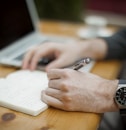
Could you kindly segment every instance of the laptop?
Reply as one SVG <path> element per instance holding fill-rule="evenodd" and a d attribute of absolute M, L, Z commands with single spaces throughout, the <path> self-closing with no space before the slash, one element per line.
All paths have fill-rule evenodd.
<path fill-rule="evenodd" d="M 18 67 L 21 67 L 22 61 L 22 59 L 29 47 L 38 44 L 43 43 L 46 41 L 56 41 L 62 43 L 72 40 L 72 38 L 61 37 L 51 36 L 50 37 L 43 34 L 39 32 L 39 30 L 37 26 L 37 24 L 39 21 L 39 19 L 34 1 L 35 0 L 8 0 L 6 1 L 2 1 L 0 5 L 0 49 L 0 64 Z"/>

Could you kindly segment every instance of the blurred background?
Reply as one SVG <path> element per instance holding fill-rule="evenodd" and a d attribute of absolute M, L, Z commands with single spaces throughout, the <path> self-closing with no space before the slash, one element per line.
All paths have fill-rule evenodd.
<path fill-rule="evenodd" d="M 106 28 L 107 27 L 110 25 L 110 26 L 114 26 L 113 25 L 120 28 L 126 26 L 126 7 L 125 9 L 126 1 L 124 0 L 79 0 L 35 0 L 36 5 L 39 16 L 41 20 L 50 20 L 66 22 L 77 23 L 81 23 L 84 25 L 86 25 L 86 27 L 82 27 L 76 31 L 77 36 L 84 39 L 97 37 L 98 36 L 109 36 L 113 34 L 112 29 L 111 30 Z M 65 31 L 65 26 L 64 29 Z"/>
<path fill-rule="evenodd" d="M 85 17 L 92 15 L 99 16 L 106 18 L 109 24 L 113 24 L 121 26 L 125 26 L 126 24 L 126 1 L 124 0 L 86 0 L 35 0 L 36 5 L 38 10 L 39 16 L 41 19 L 58 20 L 68 21 L 77 22 L 83 22 Z"/>
<path fill-rule="evenodd" d="M 70 21 L 74 21 L 78 22 L 82 21 L 82 17 L 83 9 L 84 9 L 86 4 L 84 3 L 87 1 L 83 0 L 35 0 L 36 5 L 38 10 L 39 16 L 40 18 L 52 20 L 57 20 Z"/>

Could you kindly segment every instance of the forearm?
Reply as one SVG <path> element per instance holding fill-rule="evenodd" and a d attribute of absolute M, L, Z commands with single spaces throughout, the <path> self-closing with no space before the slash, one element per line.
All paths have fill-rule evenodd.
<path fill-rule="evenodd" d="M 81 47 L 82 52 L 84 57 L 85 55 L 95 59 L 125 59 L 126 57 L 126 29 L 125 29 L 123 30 L 122 30 L 116 33 L 112 36 L 104 38 L 98 38 L 85 41 L 84 41 L 82 46 Z"/>

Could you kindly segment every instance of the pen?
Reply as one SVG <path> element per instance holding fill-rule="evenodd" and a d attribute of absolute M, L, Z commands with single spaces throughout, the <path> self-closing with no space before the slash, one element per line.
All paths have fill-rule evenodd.
<path fill-rule="evenodd" d="M 92 61 L 91 60 L 90 58 L 85 58 L 83 59 L 74 65 L 73 65 L 72 69 L 77 70 L 78 70 L 87 64 L 88 64 Z"/>

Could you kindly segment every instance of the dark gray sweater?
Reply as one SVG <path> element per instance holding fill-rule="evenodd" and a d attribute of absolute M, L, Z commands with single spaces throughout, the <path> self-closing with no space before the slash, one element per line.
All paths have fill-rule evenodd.
<path fill-rule="evenodd" d="M 121 30 L 113 35 L 113 36 L 105 38 L 104 39 L 106 42 L 108 46 L 108 52 L 106 56 L 106 59 L 126 59 L 126 28 L 122 30 Z"/>

